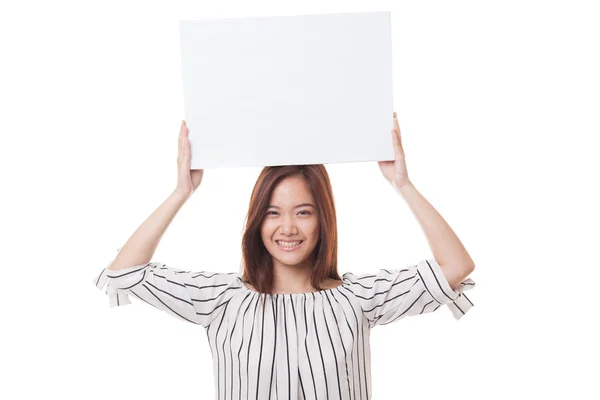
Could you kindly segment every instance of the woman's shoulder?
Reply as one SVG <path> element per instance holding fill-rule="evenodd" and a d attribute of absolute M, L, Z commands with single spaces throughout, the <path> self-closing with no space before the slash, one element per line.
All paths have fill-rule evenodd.
<path fill-rule="evenodd" d="M 329 278 L 326 279 L 326 280 L 321 283 L 321 287 L 326 290 L 333 289 L 343 284 L 343 280 L 344 279 L 340 280 Z"/>

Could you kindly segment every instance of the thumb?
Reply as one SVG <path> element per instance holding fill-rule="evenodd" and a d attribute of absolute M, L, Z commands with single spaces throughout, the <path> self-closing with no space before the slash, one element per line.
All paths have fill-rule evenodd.
<path fill-rule="evenodd" d="M 402 148 L 401 139 L 399 133 L 396 129 L 392 129 L 391 131 L 394 149 L 395 153 L 402 152 Z"/>

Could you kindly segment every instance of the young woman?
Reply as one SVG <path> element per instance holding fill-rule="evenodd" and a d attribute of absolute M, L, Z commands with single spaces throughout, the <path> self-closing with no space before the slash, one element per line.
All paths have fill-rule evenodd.
<path fill-rule="evenodd" d="M 474 263 L 452 230 L 435 210 L 418 192 L 408 178 L 397 119 L 394 112 L 392 137 L 396 160 L 379 162 L 382 174 L 406 200 L 423 228 L 435 257 L 404 268 L 376 270 L 372 273 L 357 275 L 347 271 L 340 277 L 337 270 L 337 235 L 336 214 L 330 181 L 324 165 L 277 166 L 263 168 L 252 193 L 242 244 L 243 272 L 184 271 L 158 262 L 150 262 L 160 239 L 179 209 L 201 183 L 203 170 L 190 170 L 190 152 L 187 126 L 182 123 L 179 139 L 178 182 L 176 190 L 138 229 L 94 282 L 100 290 L 106 285 L 111 307 L 129 304 L 129 294 L 180 319 L 205 327 L 213 358 L 217 399 L 287 399 L 324 399 L 365 400 L 371 398 L 370 329 L 377 325 L 385 325 L 405 317 L 432 312 L 446 304 L 457 320 L 473 306 L 463 291 L 474 288 L 474 282 L 467 276 L 474 270 Z"/>

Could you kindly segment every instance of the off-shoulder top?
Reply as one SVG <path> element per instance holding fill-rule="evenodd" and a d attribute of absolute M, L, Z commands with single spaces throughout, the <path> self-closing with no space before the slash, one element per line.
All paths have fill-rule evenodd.
<path fill-rule="evenodd" d="M 156 261 L 115 271 L 104 268 L 93 281 L 100 290 L 106 287 L 110 307 L 130 304 L 130 295 L 181 320 L 205 327 L 213 360 L 216 399 L 261 400 L 323 399 L 366 400 L 371 398 L 371 374 L 370 329 L 378 325 L 386 325 L 406 317 L 430 313 L 445 305 L 457 321 L 474 305 L 463 292 L 475 286 L 474 280 L 467 278 L 453 291 L 435 259 L 427 259 L 400 269 L 381 269 L 365 274 L 343 273 L 343 283 L 337 287 L 316 292 L 288 294 L 261 294 L 245 285 L 239 272 L 184 271 Z"/>

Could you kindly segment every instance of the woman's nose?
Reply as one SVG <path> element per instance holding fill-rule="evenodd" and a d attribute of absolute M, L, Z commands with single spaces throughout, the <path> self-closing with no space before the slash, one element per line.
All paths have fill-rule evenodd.
<path fill-rule="evenodd" d="M 292 218 L 284 218 L 284 220 L 282 224 L 282 231 L 287 234 L 293 234 L 294 226 L 294 222 Z"/>

